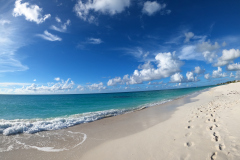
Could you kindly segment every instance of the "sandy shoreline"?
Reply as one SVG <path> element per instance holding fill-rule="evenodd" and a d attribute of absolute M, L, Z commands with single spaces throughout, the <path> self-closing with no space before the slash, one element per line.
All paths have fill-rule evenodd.
<path fill-rule="evenodd" d="M 57 159 L 66 159 L 70 160 L 85 159 L 143 159 L 211 159 L 240 159 L 240 106 L 240 83 L 235 83 L 222 86 L 217 86 L 206 91 L 182 98 L 157 106 L 152 107 L 139 111 L 114 117 L 107 118 L 97 121 L 91 123 L 78 125 L 64 130 L 44 132 L 39 135 L 31 135 L 30 138 L 25 135 L 20 135 L 17 139 L 19 143 L 24 143 L 25 147 L 19 147 L 16 149 L 0 153 L 0 159 Z M 47 147 L 64 148 L 65 150 L 57 152 L 51 152 L 41 151 L 30 146 L 36 146 L 36 144 L 43 149 Z M 48 141 L 42 137 L 48 133 L 54 134 Z M 7 141 L 12 142 L 13 136 L 9 136 L 6 140 L 2 138 L 5 143 Z M 61 136 L 60 140 L 55 137 Z"/>

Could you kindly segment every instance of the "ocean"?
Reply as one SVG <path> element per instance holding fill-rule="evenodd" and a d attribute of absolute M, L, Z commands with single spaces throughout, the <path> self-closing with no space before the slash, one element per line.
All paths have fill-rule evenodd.
<path fill-rule="evenodd" d="M 106 117 L 119 115 L 155 105 L 164 103 L 186 95 L 188 95 L 214 86 L 206 86 L 204 87 L 188 88 L 167 90 L 149 91 L 133 92 L 115 93 L 93 94 L 83 94 L 61 95 L 0 95 L 0 134 L 5 135 L 12 135 L 22 133 L 29 133 L 31 134 L 43 131 L 53 130 L 57 130 L 84 123 L 95 121 Z"/>

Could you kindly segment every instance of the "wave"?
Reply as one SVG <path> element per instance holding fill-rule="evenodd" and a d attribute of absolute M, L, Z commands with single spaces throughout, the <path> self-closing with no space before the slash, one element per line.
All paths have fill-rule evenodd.
<path fill-rule="evenodd" d="M 133 108 L 123 109 L 113 109 L 101 111 L 91 112 L 80 114 L 76 114 L 74 115 L 55 118 L 39 119 L 23 119 L 7 120 L 1 119 L 0 122 L 0 134 L 7 135 L 5 136 L 23 133 L 33 134 L 39 132 L 43 131 L 56 130 L 67 128 L 76 125 L 84 123 L 88 123 L 91 122 L 105 118 L 119 115 L 127 113 L 144 109 L 149 107 L 158 105 L 177 99 L 187 96 L 193 95 L 193 94 L 206 91 L 209 88 L 198 91 L 196 91 L 192 93 L 176 97 L 172 99 L 167 100 L 163 100 L 159 102 L 150 103 Z"/>
<path fill-rule="evenodd" d="M 0 134 L 7 135 L 5 136 L 23 133 L 33 134 L 39 132 L 43 131 L 56 130 L 67 128 L 76 125 L 84 123 L 88 123 L 91 122 L 105 118 L 119 115 L 135 111 L 144 109 L 151 106 L 158 105 L 172 100 L 167 100 L 165 101 L 158 102 L 156 103 L 152 103 L 140 106 L 135 108 L 125 109 L 114 109 L 101 111 L 84 113 L 82 114 L 77 114 L 69 116 L 55 118 L 41 119 L 23 119 L 7 120 L 1 119 L 0 122 Z"/>

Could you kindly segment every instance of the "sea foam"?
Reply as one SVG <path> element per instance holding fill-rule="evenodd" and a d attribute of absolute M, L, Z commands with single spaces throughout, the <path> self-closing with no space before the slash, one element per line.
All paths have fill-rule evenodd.
<path fill-rule="evenodd" d="M 67 128 L 78 124 L 86 123 L 91 122 L 108 117 L 114 116 L 134 111 L 139 110 L 155 105 L 161 104 L 166 102 L 168 101 L 160 101 L 162 102 L 148 104 L 146 105 L 135 108 L 129 109 L 114 109 L 102 111 L 84 113 L 82 114 L 77 114 L 69 116 L 61 117 L 57 118 L 39 119 L 23 119 L 7 120 L 3 120 L 5 119 L 0 120 L 0 134 L 7 135 L 12 135 L 21 133 L 25 133 L 32 134 L 43 131 L 56 130 Z"/>

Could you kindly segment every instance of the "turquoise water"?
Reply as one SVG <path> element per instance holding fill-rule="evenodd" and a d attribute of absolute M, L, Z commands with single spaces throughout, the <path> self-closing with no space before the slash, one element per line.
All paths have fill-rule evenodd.
<path fill-rule="evenodd" d="M 82 123 L 85 123 L 93 121 L 109 116 L 113 116 L 125 113 L 141 107 L 150 107 L 150 106 L 166 102 L 185 95 L 211 87 L 210 85 L 206 87 L 190 88 L 183 89 L 165 90 L 154 91 L 134 92 L 118 93 L 96 94 L 59 95 L 0 95 L 0 133 L 6 135 L 20 133 L 35 133 L 40 131 L 60 129 Z"/>

